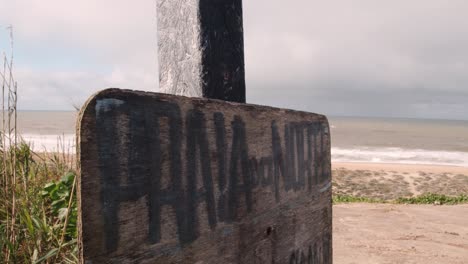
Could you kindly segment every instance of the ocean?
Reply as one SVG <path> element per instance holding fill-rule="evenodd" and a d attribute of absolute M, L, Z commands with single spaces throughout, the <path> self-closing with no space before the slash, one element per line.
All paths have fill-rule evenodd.
<path fill-rule="evenodd" d="M 378 118 L 336 117 L 329 117 L 332 140 L 332 160 L 336 162 L 363 162 L 444 165 L 451 165 L 468 167 L 468 121 L 412 119 Z"/>
<path fill-rule="evenodd" d="M 41 152 L 58 152 L 75 153 L 75 125 L 77 114 L 75 111 L 17 111 L 18 118 L 17 127 L 18 134 L 21 135 L 22 139 L 29 144 L 34 151 Z"/>
<path fill-rule="evenodd" d="M 346 117 L 329 117 L 332 143 L 332 161 L 337 162 L 357 162 L 447 165 L 468 167 L 468 121 L 412 119 L 378 118 Z M 18 130 L 24 140 L 29 143 L 35 151 L 65 151 L 74 154 L 75 148 L 75 125 L 77 112 L 57 111 L 18 111 Z"/>

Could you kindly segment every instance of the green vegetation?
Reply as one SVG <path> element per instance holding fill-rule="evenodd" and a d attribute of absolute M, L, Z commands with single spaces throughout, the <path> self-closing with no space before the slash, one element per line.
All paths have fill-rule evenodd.
<path fill-rule="evenodd" d="M 403 197 L 393 200 L 373 199 L 375 198 L 360 197 L 348 195 L 333 195 L 333 204 L 346 203 L 384 203 L 407 204 L 423 204 L 446 205 L 451 205 L 468 203 L 468 195 L 449 196 L 440 194 L 427 193 L 427 194 L 420 195 L 415 197 Z"/>
<path fill-rule="evenodd" d="M 75 189 L 75 179 L 76 173 L 73 167 L 73 161 L 65 155 L 52 154 L 48 155 L 39 155 L 31 151 L 30 146 L 20 142 L 16 148 L 1 148 L 0 153 L 2 157 L 0 164 L 0 220 L 0 259 L 5 263 L 78 263 L 77 234 L 77 211 Z"/>
<path fill-rule="evenodd" d="M 450 205 L 466 203 L 468 203 L 468 195 L 450 196 L 438 194 L 428 193 L 416 197 L 404 198 L 400 198 L 395 201 L 396 203 L 403 204 L 429 204 L 444 205 L 442 204 Z"/>
<path fill-rule="evenodd" d="M 385 200 L 370 198 L 365 197 L 361 197 L 346 195 L 333 195 L 333 204 L 344 203 L 383 203 L 387 202 Z"/>
<path fill-rule="evenodd" d="M 75 187 L 77 174 L 74 168 L 73 156 L 65 154 L 65 146 L 61 145 L 62 154 L 35 154 L 28 145 L 22 142 L 17 130 L 17 112 L 18 86 L 14 78 L 13 59 L 13 29 L 9 26 L 11 53 L 9 59 L 3 51 L 2 62 L 3 67 L 0 71 L 1 95 L 0 164 L 0 263 L 78 263 L 77 232 L 77 207 Z M 58 141 L 58 147 L 64 142 Z"/>

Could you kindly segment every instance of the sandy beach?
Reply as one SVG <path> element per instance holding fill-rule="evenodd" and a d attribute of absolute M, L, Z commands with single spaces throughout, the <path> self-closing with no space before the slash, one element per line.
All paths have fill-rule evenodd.
<path fill-rule="evenodd" d="M 468 226 L 467 222 L 468 210 L 468 205 L 443 206 L 425 205 L 364 204 L 341 204 L 333 206 L 333 233 L 334 263 L 338 264 L 365 263 L 415 263 L 426 264 L 430 263 L 459 264 L 468 264 Z"/>
<path fill-rule="evenodd" d="M 333 171 L 333 188 L 334 194 L 359 196 L 378 199 L 391 200 L 403 197 L 408 197 L 415 196 L 426 193 L 433 193 L 449 195 L 455 195 L 468 194 L 468 168 L 464 167 L 448 166 L 424 165 L 391 164 L 371 163 L 333 163 L 332 167 Z"/>
<path fill-rule="evenodd" d="M 468 263 L 468 205 L 410 205 L 352 203 L 333 205 L 334 263 L 464 263 Z M 451 166 L 410 165 L 365 163 L 333 163 L 333 190 L 335 194 L 362 196 L 387 200 L 391 200 L 401 197 L 411 197 L 429 192 L 433 193 L 451 195 L 468 194 L 468 168 Z"/>

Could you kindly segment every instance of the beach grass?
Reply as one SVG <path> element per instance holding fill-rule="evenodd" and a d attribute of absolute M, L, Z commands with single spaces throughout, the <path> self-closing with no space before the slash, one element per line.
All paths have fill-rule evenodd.
<path fill-rule="evenodd" d="M 445 205 L 468 204 L 468 195 L 450 196 L 440 194 L 436 194 L 428 193 L 414 197 L 401 197 L 397 199 L 393 200 L 385 200 L 365 197 L 361 197 L 346 195 L 333 195 L 333 204 L 348 203 L 382 203 L 405 204 L 420 204 L 441 205 Z"/>
<path fill-rule="evenodd" d="M 415 197 L 407 197 L 409 198 L 403 197 L 398 199 L 394 202 L 401 204 L 424 204 L 447 205 L 451 205 L 468 203 L 468 195 L 449 196 L 441 194 L 438 194 L 429 193 Z"/>
<path fill-rule="evenodd" d="M 1 149 L 2 157 L 6 158 L 0 164 L 2 174 L 0 184 L 0 198 L 3 202 L 0 205 L 0 258 L 6 263 L 78 263 L 77 232 L 77 212 L 75 188 L 76 169 L 73 163 L 62 158 L 64 156 L 57 154 L 37 154 L 31 151 L 30 146 L 20 142 L 16 148 Z"/>
<path fill-rule="evenodd" d="M 333 204 L 344 203 L 386 203 L 386 201 L 385 200 L 370 198 L 366 197 L 362 197 L 347 195 L 333 195 Z"/>
<path fill-rule="evenodd" d="M 17 113 L 18 85 L 14 78 L 13 61 L 13 31 L 9 26 L 10 34 L 11 50 L 10 59 L 3 53 L 3 66 L 0 70 L 0 82 L 2 87 L 1 112 L 0 149 L 0 263 L 78 263 L 77 230 L 77 209 L 75 188 L 77 171 L 71 155 L 66 155 L 65 151 L 59 154 L 50 153 L 40 154 L 33 152 L 30 146 L 22 141 L 17 129 Z"/>

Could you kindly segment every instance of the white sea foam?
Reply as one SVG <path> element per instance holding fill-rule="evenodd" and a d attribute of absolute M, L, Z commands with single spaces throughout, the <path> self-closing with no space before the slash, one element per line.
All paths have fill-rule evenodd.
<path fill-rule="evenodd" d="M 418 164 L 437 165 L 450 165 L 468 167 L 468 152 L 444 151 L 417 149 L 409 149 L 393 147 L 363 147 L 346 148 L 338 147 L 332 147 L 331 151 L 332 157 L 332 161 L 337 162 L 360 162 L 383 163 Z M 24 141 L 29 144 L 34 151 L 41 152 L 60 152 L 75 153 L 75 134 L 52 135 L 32 134 L 23 134 L 21 136 Z"/>
<path fill-rule="evenodd" d="M 32 134 L 22 134 L 21 137 L 25 143 L 31 146 L 32 149 L 37 152 L 60 152 L 71 153 L 69 154 L 75 153 L 75 134 L 50 135 Z"/>
<path fill-rule="evenodd" d="M 468 167 L 468 152 L 445 151 L 414 149 L 409 149 L 388 147 L 384 148 L 368 147 L 344 148 L 332 147 L 331 153 L 332 155 L 332 161 L 339 162 L 361 162 L 384 163 L 416 164 L 433 165 L 450 165 Z"/>

